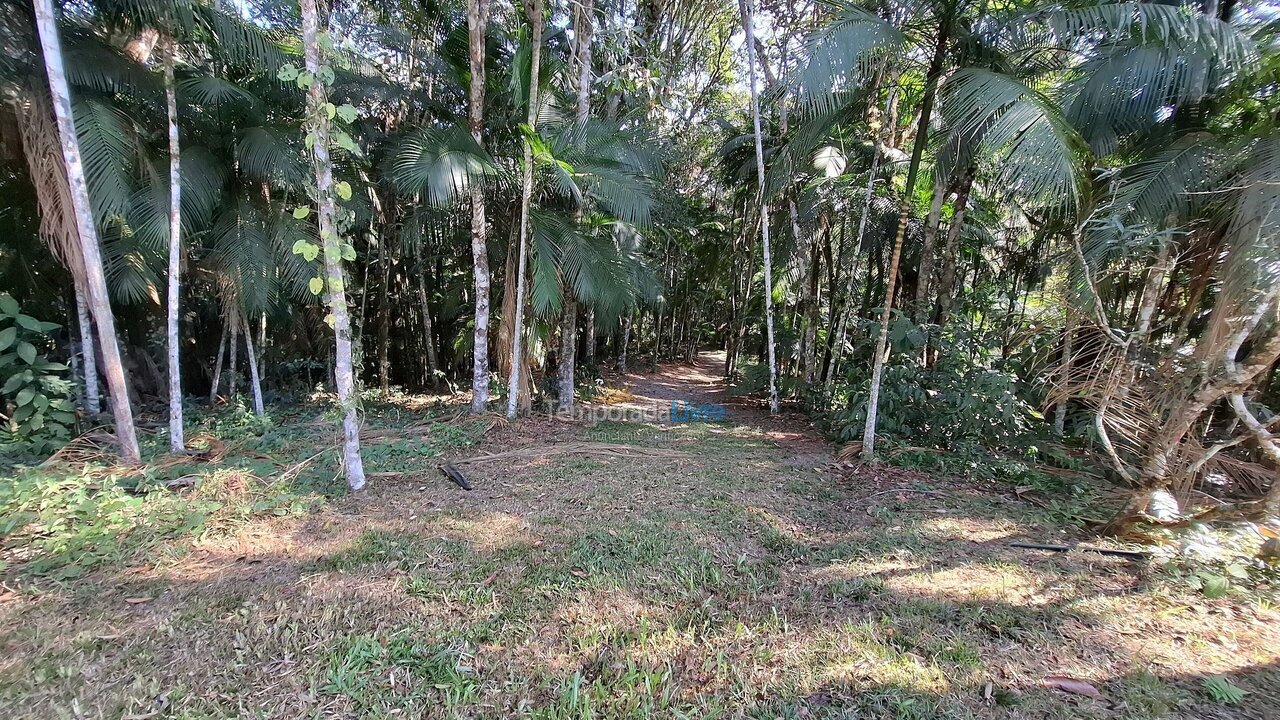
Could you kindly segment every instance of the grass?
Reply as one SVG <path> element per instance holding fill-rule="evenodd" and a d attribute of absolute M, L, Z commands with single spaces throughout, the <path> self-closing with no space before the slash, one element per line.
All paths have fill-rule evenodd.
<path fill-rule="evenodd" d="M 3 482 L 3 586 L 0 590 L 0 717 L 151 717 L 732 718 L 1115 718 L 1264 717 L 1280 713 L 1277 605 L 1235 579 L 1232 592 L 1210 599 L 1177 572 L 1077 554 L 1046 556 L 1008 548 L 1009 538 L 1061 536 L 1076 516 L 1013 500 L 1011 479 L 937 476 L 900 468 L 842 479 L 738 415 L 737 424 L 681 426 L 670 431 L 670 446 L 695 453 L 691 459 L 634 462 L 567 458 L 471 471 L 477 490 L 464 494 L 433 470 L 438 459 L 525 443 L 581 439 L 587 429 L 525 420 L 512 430 L 449 422 L 397 438 L 396 431 L 445 414 L 434 405 L 403 398 L 369 413 L 380 436 L 366 448 L 371 471 L 404 473 L 373 481 L 360 498 L 342 495 L 325 453 L 282 480 L 281 476 L 324 449 L 312 416 L 277 411 L 269 424 L 228 413 L 203 419 L 201 430 L 229 447 L 223 461 L 168 467 L 154 447 L 141 481 L 100 468 L 28 469 Z M 1074 676 L 1097 686 L 1104 702 L 1043 687 L 1048 675 Z M 126 491 L 188 475 L 199 478 L 189 490 Z M 610 441 L 644 441 L 625 427 L 596 427 Z M 883 492 L 906 487 L 933 494 Z"/>

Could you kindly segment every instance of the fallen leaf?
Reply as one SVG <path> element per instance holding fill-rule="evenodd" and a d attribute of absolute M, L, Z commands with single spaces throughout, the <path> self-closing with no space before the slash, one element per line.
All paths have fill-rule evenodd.
<path fill-rule="evenodd" d="M 130 598 L 125 598 L 125 602 L 131 604 L 140 604 L 148 602 L 155 598 L 149 597 L 132 597 Z"/>
<path fill-rule="evenodd" d="M 1087 682 L 1066 676 L 1049 676 L 1043 679 L 1043 684 L 1047 687 L 1060 690 L 1068 693 L 1085 696 L 1100 700 L 1104 699 L 1101 693 L 1092 685 Z"/>

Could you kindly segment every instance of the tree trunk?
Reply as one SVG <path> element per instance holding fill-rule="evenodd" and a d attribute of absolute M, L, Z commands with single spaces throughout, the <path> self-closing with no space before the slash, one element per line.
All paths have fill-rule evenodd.
<path fill-rule="evenodd" d="M 913 310 L 918 324 L 924 322 L 927 310 L 929 289 L 932 277 L 936 239 L 941 218 L 941 211 L 948 192 L 944 177 L 935 178 L 930 210 L 924 228 Z"/>
<path fill-rule="evenodd" d="M 507 412 L 508 419 L 515 419 L 519 405 L 521 384 L 520 373 L 523 357 L 524 315 L 524 305 L 526 289 L 526 269 L 528 253 L 529 216 L 533 182 L 533 158 L 531 145 L 527 139 L 523 144 L 523 169 L 519 234 L 519 247 L 516 270 L 517 276 L 511 363 Z M 528 97 L 527 124 L 531 132 L 536 129 L 543 22 L 543 0 L 530 0 L 525 7 L 530 24 L 531 58 Z"/>
<path fill-rule="evenodd" d="M 486 212 L 483 187 L 473 181 L 469 188 L 471 212 L 471 234 L 475 303 L 473 342 L 472 392 L 471 409 L 474 414 L 486 411 L 490 392 L 489 362 L 490 289 L 491 281 L 488 258 Z M 469 91 L 468 118 L 469 130 L 478 145 L 483 146 L 483 131 L 485 84 L 485 40 L 489 11 L 489 0 L 468 0 L 467 9 L 469 45 L 469 59 L 471 75 Z"/>
<path fill-rule="evenodd" d="M 960 241 L 970 193 L 976 172 L 976 167 L 969 167 L 958 181 L 953 214 L 943 251 L 943 266 L 940 279 L 938 295 L 938 309 L 936 315 L 936 323 L 941 327 L 945 327 L 957 292 L 956 281 L 959 258 Z"/>
<path fill-rule="evenodd" d="M 114 320 L 111 310 L 98 242 L 96 227 L 87 187 L 72 111 L 72 106 L 58 33 L 55 8 L 52 0 L 34 0 L 35 17 L 59 131 L 84 264 L 89 308 L 97 329 L 122 459 L 128 463 L 139 463 L 140 455 L 128 392 L 128 387 L 119 351 Z"/>
<path fill-rule="evenodd" d="M 880 386 L 886 359 L 889 328 L 899 260 L 910 214 L 912 197 L 920 163 L 927 141 L 929 125 L 937 89 L 937 80 L 941 73 L 947 49 L 952 18 L 949 11 L 941 17 L 935 49 L 925 80 L 925 90 L 908 173 L 902 197 L 898 227 L 887 271 L 887 280 L 878 336 L 873 355 L 873 368 L 863 437 L 862 456 L 867 461 L 873 461 Z"/>
<path fill-rule="evenodd" d="M 882 151 L 881 135 L 877 132 L 873 137 L 873 156 L 868 179 L 867 188 L 854 245 L 854 267 L 850 269 L 845 296 L 843 310 L 840 314 L 837 326 L 825 383 L 827 391 L 832 387 L 843 351 L 849 319 L 853 313 L 853 301 L 856 283 L 857 260 L 861 258 L 861 252 L 868 218 L 874 194 L 874 188 Z M 897 96 L 897 87 L 892 87 L 889 93 L 888 103 L 892 104 Z M 892 130 L 886 130 L 886 135 L 891 135 Z M 842 224 L 842 241 L 845 230 Z M 868 276 L 868 288 L 870 284 Z"/>
<path fill-rule="evenodd" d="M 81 343 L 81 353 L 83 360 L 83 367 L 85 402 L 85 411 L 91 415 L 97 415 L 102 411 L 99 388 L 96 353 L 91 321 L 87 305 L 84 298 L 84 292 L 81 288 L 82 283 L 81 279 L 73 278 L 77 316 L 77 321 Z"/>
<path fill-rule="evenodd" d="M 239 316 L 241 325 L 245 328 L 244 337 L 246 346 L 247 362 L 249 367 L 252 397 L 255 415 L 259 417 L 265 416 L 265 410 L 263 400 L 257 357 L 250 327 L 245 314 L 242 309 Z"/>
<path fill-rule="evenodd" d="M 228 398 L 233 399 L 237 393 L 238 385 L 238 365 L 240 324 L 239 319 L 239 299 L 228 305 L 227 312 L 229 316 L 230 328 L 230 335 L 228 345 Z"/>
<path fill-rule="evenodd" d="M 169 243 L 166 327 L 167 355 L 168 360 L 169 430 L 170 450 L 175 453 L 185 451 L 181 380 L 179 320 L 180 310 L 181 253 L 181 176 L 179 131 L 177 120 L 176 84 L 174 76 L 175 42 L 171 35 L 164 40 L 163 67 L 168 125 L 170 192 L 169 215 Z"/>
<path fill-rule="evenodd" d="M 210 407 L 214 408 L 216 404 L 217 393 L 221 378 L 221 373 L 224 362 L 224 355 L 228 340 L 230 319 L 224 316 L 212 377 L 209 399 Z"/>
<path fill-rule="evenodd" d="M 392 309 L 390 290 L 390 269 L 391 261 L 388 255 L 385 235 L 378 235 L 381 270 L 379 308 L 378 345 L 378 367 L 380 391 L 384 399 L 388 397 L 390 392 L 390 324 Z"/>
<path fill-rule="evenodd" d="M 749 73 L 749 88 L 751 97 L 758 187 L 758 195 L 763 256 L 765 317 L 767 334 L 766 341 L 770 380 L 769 385 L 769 404 L 771 415 L 779 412 L 772 292 L 771 252 L 769 232 L 769 222 L 762 134 L 756 73 L 756 54 L 754 44 L 754 21 L 753 0 L 740 0 L 740 10 L 746 38 L 745 43 L 748 55 Z"/>
<path fill-rule="evenodd" d="M 622 334 L 617 361 L 617 371 L 624 376 L 627 372 L 627 353 L 632 330 L 632 316 L 629 314 L 621 319 L 621 332 Z"/>
<path fill-rule="evenodd" d="M 423 328 L 426 347 L 426 357 L 429 384 L 436 385 L 436 377 L 439 367 L 439 362 L 434 339 L 434 331 L 427 289 L 426 272 L 425 267 L 420 270 L 418 286 L 419 299 L 423 316 Z M 485 376 L 487 393 L 487 366 Z"/>
<path fill-rule="evenodd" d="M 574 406 L 578 303 L 571 285 L 566 279 L 562 284 L 564 302 L 560 328 L 561 340 L 559 354 L 558 403 L 560 411 L 572 411 Z M 594 15 L 593 0 L 583 0 L 578 4 L 575 19 L 576 60 L 578 65 L 576 120 L 580 126 L 587 121 L 590 111 L 590 88 L 592 81 L 592 42 Z M 575 221 L 580 225 L 584 208 L 580 205 L 577 209 Z"/>
<path fill-rule="evenodd" d="M 352 364 L 351 332 L 339 241 L 335 224 L 335 206 L 331 159 L 329 155 L 329 119 L 324 109 L 327 102 L 326 90 L 317 76 L 308 90 L 307 107 L 308 129 L 315 139 L 312 148 L 316 188 L 319 200 L 319 227 L 322 243 L 328 300 L 335 336 L 335 382 L 339 404 L 343 412 L 344 460 L 348 485 L 355 492 L 365 486 L 365 475 L 360 454 L 359 423 L 357 413 L 358 398 Z M 322 64 L 316 0 L 301 0 L 304 52 L 307 71 L 316 77 Z"/>

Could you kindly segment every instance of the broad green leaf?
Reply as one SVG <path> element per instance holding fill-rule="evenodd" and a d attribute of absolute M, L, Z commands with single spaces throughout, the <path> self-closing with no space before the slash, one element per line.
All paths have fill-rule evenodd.
<path fill-rule="evenodd" d="M 281 66 L 277 73 L 277 78 L 281 81 L 286 82 L 295 81 L 299 74 L 299 70 L 293 64 L 286 64 Z"/>
<path fill-rule="evenodd" d="M 31 344 L 24 341 L 19 341 L 16 351 L 19 357 L 28 364 L 34 363 L 37 355 L 37 349 Z"/>
<path fill-rule="evenodd" d="M 332 121 L 336 116 L 337 112 L 336 107 L 333 103 L 327 102 L 324 107 L 327 118 Z"/>
<path fill-rule="evenodd" d="M 331 291 L 335 293 L 343 293 L 345 288 L 343 280 L 339 277 L 331 277 L 329 280 L 329 286 Z"/>
<path fill-rule="evenodd" d="M 36 394 L 35 388 L 29 386 L 22 389 L 16 396 L 14 401 L 17 406 L 24 406 L 32 401 Z"/>
<path fill-rule="evenodd" d="M 336 316 L 331 313 L 325 316 L 324 321 L 330 328 L 335 328 L 337 320 Z"/>
<path fill-rule="evenodd" d="M 346 181 L 339 181 L 334 187 L 336 194 L 344 201 L 350 200 L 352 196 L 352 189 L 350 184 Z"/>
<path fill-rule="evenodd" d="M 326 65 L 318 67 L 316 74 L 324 85 L 332 85 L 336 77 L 332 68 Z"/>
<path fill-rule="evenodd" d="M 352 245 L 344 243 L 342 246 L 341 255 L 342 260 L 347 261 L 355 261 L 357 258 L 357 254 L 355 249 Z"/>
<path fill-rule="evenodd" d="M 17 302 L 8 293 L 0 294 L 0 314 L 7 316 L 12 316 L 16 315 L 20 312 L 20 308 Z"/>
<path fill-rule="evenodd" d="M 337 116 L 342 122 L 348 124 L 353 122 L 358 118 L 358 113 L 355 107 L 350 104 L 343 104 L 337 108 Z"/>
<path fill-rule="evenodd" d="M 4 350 L 10 347 L 15 342 L 17 333 L 17 327 L 10 327 L 0 331 L 0 350 Z"/>
<path fill-rule="evenodd" d="M 301 72 L 296 79 L 296 85 L 301 89 L 308 89 L 315 79 L 313 75 L 309 72 Z"/>
<path fill-rule="evenodd" d="M 310 215 L 311 209 L 305 206 L 301 206 L 296 208 L 293 212 L 293 217 L 300 220 L 306 218 Z"/>
<path fill-rule="evenodd" d="M 16 316 L 16 323 L 25 329 L 34 332 L 41 332 L 41 325 L 39 321 L 32 317 L 24 314 L 20 314 Z"/>
<path fill-rule="evenodd" d="M 312 277 L 309 282 L 309 290 L 314 295 L 318 295 L 323 291 L 324 285 L 324 280 L 320 277 Z"/>

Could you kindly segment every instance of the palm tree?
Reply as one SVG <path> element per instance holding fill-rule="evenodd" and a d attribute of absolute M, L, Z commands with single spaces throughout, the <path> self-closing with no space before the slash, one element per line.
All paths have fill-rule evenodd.
<path fill-rule="evenodd" d="M 764 156 L 756 73 L 756 52 L 754 32 L 754 15 L 752 0 L 740 0 L 740 10 L 746 38 L 745 43 L 748 56 L 749 74 L 749 87 L 752 109 L 758 189 L 757 200 L 759 204 L 760 223 L 763 252 L 765 316 L 767 334 L 766 341 L 769 370 L 769 404 L 771 414 L 779 412 L 779 400 L 777 386 L 777 368 L 775 352 L 773 305 L 772 258 L 769 233 L 770 228 L 766 187 Z"/>
<path fill-rule="evenodd" d="M 169 147 L 169 223 L 168 278 L 166 301 L 166 337 L 168 368 L 169 424 L 170 451 L 177 453 L 185 449 L 184 437 L 179 334 L 181 250 L 181 153 L 177 113 L 176 86 L 174 71 L 176 41 L 171 31 L 164 36 L 162 54 Z"/>
<path fill-rule="evenodd" d="M 520 377 L 523 358 L 523 328 L 526 285 L 526 268 L 528 257 L 529 216 L 533 186 L 533 169 L 532 137 L 526 137 L 524 142 L 521 205 L 516 273 L 516 296 L 514 301 L 513 330 L 507 416 L 510 420 L 516 417 L 520 397 L 521 381 Z M 525 5 L 530 27 L 531 56 L 527 98 L 528 105 L 526 133 L 531 136 L 535 132 L 538 114 L 539 72 L 541 57 L 543 21 L 543 0 L 532 0 Z"/>
<path fill-rule="evenodd" d="M 562 283 L 564 299 L 560 330 L 561 336 L 559 351 L 559 384 L 558 391 L 559 409 L 564 412 L 571 411 L 574 404 L 578 305 L 573 289 L 568 283 Z M 590 114 L 590 93 L 592 78 L 592 52 L 591 48 L 594 22 L 594 0 L 584 0 L 576 9 L 574 29 L 576 51 L 575 56 L 577 67 L 577 98 L 575 119 L 579 124 L 586 124 Z M 584 207 L 579 203 L 575 220 L 581 224 Z"/>
<path fill-rule="evenodd" d="M 126 462 L 137 463 L 140 457 L 126 381 L 117 342 L 114 318 L 111 311 L 98 241 L 97 229 L 87 188 L 79 143 L 72 113 L 72 104 L 64 65 L 53 0 L 36 0 L 34 5 L 37 29 L 61 140 L 62 150 L 79 237 L 90 311 L 97 329 L 122 459 Z"/>
<path fill-rule="evenodd" d="M 307 129 L 313 137 L 312 148 L 316 190 L 319 207 L 319 228 L 324 266 L 324 283 L 335 339 L 335 383 L 339 405 L 342 411 L 343 456 L 348 486 L 355 492 L 364 488 L 365 476 L 361 455 L 357 406 L 358 401 L 353 370 L 351 332 L 342 261 L 343 252 L 338 237 L 335 219 L 336 210 L 333 165 L 329 152 L 330 121 L 326 109 L 328 102 L 323 78 L 317 0 L 302 0 L 303 42 L 306 70 L 312 76 L 307 98 Z"/>

